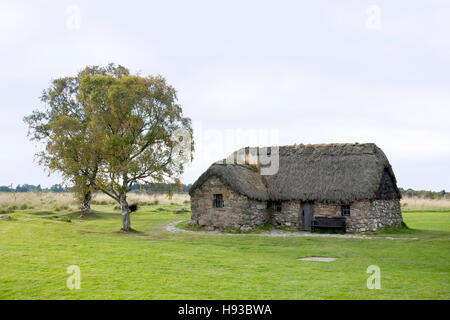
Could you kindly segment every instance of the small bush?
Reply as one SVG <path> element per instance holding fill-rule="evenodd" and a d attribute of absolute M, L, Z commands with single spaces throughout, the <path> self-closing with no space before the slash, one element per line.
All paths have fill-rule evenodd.
<path fill-rule="evenodd" d="M 20 210 L 25 210 L 29 208 L 27 204 L 25 203 L 20 206 Z"/>
<path fill-rule="evenodd" d="M 55 211 L 59 211 L 58 212 L 60 211 L 67 210 L 70 208 L 66 205 L 56 205 L 55 207 Z"/>
<path fill-rule="evenodd" d="M 111 201 L 103 200 L 94 200 L 90 202 L 92 203 L 90 204 L 97 205 L 105 205 L 112 204 L 112 202 Z"/>
<path fill-rule="evenodd" d="M 153 200 L 155 201 L 151 202 L 151 205 L 158 205 L 159 204 L 159 200 Z"/>

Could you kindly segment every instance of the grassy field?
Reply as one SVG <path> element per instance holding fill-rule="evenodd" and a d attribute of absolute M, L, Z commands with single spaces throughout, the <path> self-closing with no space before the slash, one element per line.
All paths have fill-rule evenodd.
<path fill-rule="evenodd" d="M 423 210 L 409 209 L 404 211 L 404 219 L 410 229 L 405 231 L 384 232 L 379 235 L 400 238 L 416 237 L 420 240 L 403 239 L 399 240 L 378 239 L 374 240 L 303 237 L 224 236 L 171 233 L 164 229 L 169 222 L 190 218 L 188 214 L 175 215 L 171 211 L 186 205 L 184 197 L 150 203 L 132 215 L 132 226 L 139 232 L 128 234 L 118 231 L 121 225 L 120 214 L 111 203 L 93 205 L 97 213 L 92 217 L 81 220 L 75 212 L 77 207 L 69 203 L 66 209 L 49 204 L 39 209 L 40 200 L 33 209 L 15 209 L 10 220 L 0 220 L 0 299 L 450 299 L 450 209 Z M 81 268 L 81 290 L 70 290 L 66 288 L 67 268 L 75 264 Z M 369 275 L 366 271 L 371 264 L 381 268 L 381 290 L 368 290 L 366 284 Z M 309 256 L 337 257 L 336 261 L 330 263 L 299 261 L 295 259 Z"/>

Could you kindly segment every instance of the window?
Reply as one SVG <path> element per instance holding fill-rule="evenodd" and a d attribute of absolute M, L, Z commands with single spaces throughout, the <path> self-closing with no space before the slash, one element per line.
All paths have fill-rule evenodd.
<path fill-rule="evenodd" d="M 274 203 L 274 208 L 276 212 L 281 212 L 282 210 L 282 202 L 280 201 L 278 201 Z"/>
<path fill-rule="evenodd" d="M 342 206 L 341 207 L 341 212 L 342 216 L 350 216 L 351 212 L 350 211 L 350 206 L 348 205 L 344 205 Z"/>
<path fill-rule="evenodd" d="M 277 212 L 281 212 L 282 208 L 282 202 L 280 201 L 272 202 L 274 201 L 267 201 L 267 209 L 269 209 L 273 210 Z"/>
<path fill-rule="evenodd" d="M 222 194 L 215 194 L 214 197 L 213 206 L 216 208 L 222 208 L 224 207 L 223 196 Z"/>

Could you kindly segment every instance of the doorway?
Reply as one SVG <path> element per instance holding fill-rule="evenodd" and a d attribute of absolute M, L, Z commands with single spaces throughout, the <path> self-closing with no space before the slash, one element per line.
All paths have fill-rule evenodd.
<path fill-rule="evenodd" d="M 302 229 L 305 231 L 311 231 L 311 227 L 314 214 L 314 203 L 312 202 L 305 202 L 301 204 L 300 209 L 300 214 Z"/>

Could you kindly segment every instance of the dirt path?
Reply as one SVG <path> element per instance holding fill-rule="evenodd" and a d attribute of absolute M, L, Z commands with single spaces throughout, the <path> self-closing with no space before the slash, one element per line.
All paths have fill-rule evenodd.
<path fill-rule="evenodd" d="M 257 233 L 227 233 L 216 231 L 193 231 L 181 229 L 176 227 L 177 224 L 187 220 L 179 220 L 174 222 L 169 223 L 166 227 L 166 231 L 174 233 L 198 234 L 207 235 L 235 236 L 257 236 L 280 237 L 317 237 L 340 238 L 365 239 L 376 239 L 399 240 L 419 240 L 419 238 L 387 237 L 373 236 L 369 236 L 358 234 L 331 234 L 303 232 L 293 232 L 278 230 L 273 230 L 269 232 Z"/>

